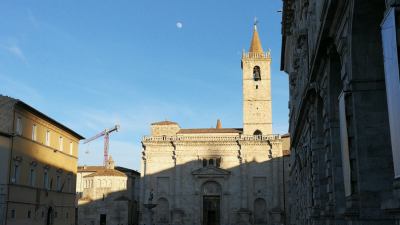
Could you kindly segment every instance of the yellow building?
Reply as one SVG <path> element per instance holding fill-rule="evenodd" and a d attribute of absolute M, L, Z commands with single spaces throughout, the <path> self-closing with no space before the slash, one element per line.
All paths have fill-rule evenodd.
<path fill-rule="evenodd" d="M 0 225 L 19 225 L 26 224 L 33 225 L 37 224 L 44 225 L 75 225 L 75 214 L 76 200 L 75 193 L 78 153 L 78 141 L 84 138 L 72 130 L 21 101 L 16 99 L 0 95 Z"/>

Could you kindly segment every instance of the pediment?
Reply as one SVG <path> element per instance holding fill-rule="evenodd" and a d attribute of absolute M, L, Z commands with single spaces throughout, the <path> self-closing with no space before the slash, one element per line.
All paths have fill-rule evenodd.
<path fill-rule="evenodd" d="M 230 175 L 231 172 L 227 170 L 219 168 L 212 166 L 206 166 L 208 167 L 203 167 L 196 170 L 192 171 L 192 175 L 201 176 L 226 176 Z"/>

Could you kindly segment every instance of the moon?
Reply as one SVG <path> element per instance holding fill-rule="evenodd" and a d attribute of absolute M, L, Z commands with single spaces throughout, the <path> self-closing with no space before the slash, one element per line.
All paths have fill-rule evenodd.
<path fill-rule="evenodd" d="M 180 29 L 184 26 L 183 25 L 181 22 L 177 22 L 176 25 L 177 28 Z"/>

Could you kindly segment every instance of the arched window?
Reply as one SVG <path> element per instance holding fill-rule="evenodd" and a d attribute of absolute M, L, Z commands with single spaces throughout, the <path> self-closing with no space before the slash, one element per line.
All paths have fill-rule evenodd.
<path fill-rule="evenodd" d="M 257 81 L 261 80 L 260 68 L 259 66 L 255 66 L 253 69 L 253 78 L 256 82 Z"/>
<path fill-rule="evenodd" d="M 259 130 L 257 130 L 252 134 L 256 136 L 261 136 L 262 134 L 263 133 Z"/>
<path fill-rule="evenodd" d="M 214 181 L 206 181 L 202 186 L 202 194 L 205 195 L 212 196 L 216 196 L 221 195 L 221 188 L 220 184 Z"/>

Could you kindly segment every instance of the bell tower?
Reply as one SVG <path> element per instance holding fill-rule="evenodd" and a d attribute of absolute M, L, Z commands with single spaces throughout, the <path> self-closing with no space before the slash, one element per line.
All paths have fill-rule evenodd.
<path fill-rule="evenodd" d="M 270 52 L 264 52 L 260 40 L 257 29 L 257 25 L 255 22 L 253 30 L 253 34 L 250 47 L 248 52 L 243 51 L 241 64 L 243 76 L 243 131 L 244 135 L 267 135 L 272 134 L 272 106 L 270 78 L 270 69 L 271 61 Z"/>

